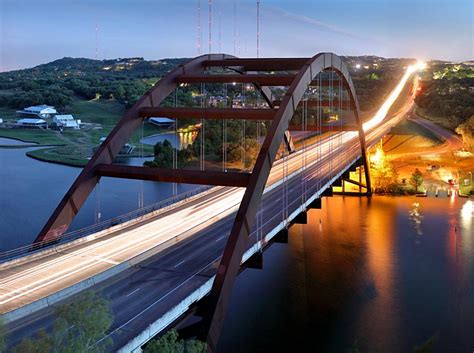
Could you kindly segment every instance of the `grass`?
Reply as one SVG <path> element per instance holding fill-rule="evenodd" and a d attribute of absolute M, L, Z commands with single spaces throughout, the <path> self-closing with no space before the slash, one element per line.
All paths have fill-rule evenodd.
<path fill-rule="evenodd" d="M 461 195 L 469 195 L 471 191 L 472 192 L 474 193 L 474 186 L 470 183 L 471 179 L 471 175 L 467 172 L 464 172 L 460 170 L 459 173 L 459 190 Z M 467 180 L 468 185 L 465 185 L 464 181 Z"/>
<path fill-rule="evenodd" d="M 438 136 L 431 131 L 416 123 L 411 121 L 404 120 L 399 124 L 393 128 L 391 134 L 396 135 L 415 135 L 420 136 L 432 141 L 434 145 L 438 144 L 442 142 L 438 137 Z"/>
<path fill-rule="evenodd" d="M 41 149 L 28 152 L 27 155 L 33 158 L 44 161 L 75 166 L 84 166 L 93 152 L 94 147 L 98 146 L 101 137 L 106 137 L 126 112 L 125 106 L 116 100 L 84 100 L 77 98 L 61 113 L 70 114 L 84 123 L 101 124 L 90 128 L 84 128 L 79 131 L 66 131 L 62 133 L 50 130 L 30 129 L 12 129 L 0 128 L 0 137 L 11 138 L 40 145 L 56 145 L 60 147 Z M 166 132 L 154 125 L 144 123 L 142 132 L 138 130 L 130 137 L 130 142 L 136 146 L 135 151 L 130 155 L 135 157 L 140 156 L 143 148 L 143 156 L 153 155 L 153 146 L 143 145 L 139 142 L 141 133 L 145 136 Z M 14 109 L 0 106 L 0 117 L 14 122 L 18 117 Z"/>
<path fill-rule="evenodd" d="M 417 107 L 415 109 L 415 113 L 419 116 L 436 124 L 446 129 L 454 132 L 458 124 L 450 122 L 446 117 L 441 117 L 427 114 L 424 109 Z"/>
<path fill-rule="evenodd" d="M 30 151 L 26 153 L 29 157 L 37 159 L 43 161 L 61 164 L 73 166 L 82 167 L 87 164 L 88 160 L 82 153 L 78 153 L 77 148 L 69 146 L 65 146 L 64 148 L 47 148 Z M 74 150 L 70 151 L 72 147 Z"/>
<path fill-rule="evenodd" d="M 53 131 L 36 129 L 12 129 L 0 128 L 0 137 L 11 138 L 20 140 L 26 142 L 36 143 L 40 145 L 59 145 L 66 144 L 64 140 L 58 137 L 58 133 Z"/>
<path fill-rule="evenodd" d="M 442 143 L 442 142 L 435 134 L 421 126 L 411 121 L 404 120 L 392 129 L 389 135 L 384 139 L 383 148 L 386 153 L 394 153 L 396 154 L 411 153 L 415 151 L 419 151 L 436 146 Z"/>

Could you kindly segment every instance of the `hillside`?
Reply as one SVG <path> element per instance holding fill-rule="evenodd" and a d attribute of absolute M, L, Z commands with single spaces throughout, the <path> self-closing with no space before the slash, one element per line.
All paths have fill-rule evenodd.
<path fill-rule="evenodd" d="M 62 133 L 51 130 L 12 129 L 0 128 L 0 136 L 14 138 L 46 145 L 61 145 L 56 147 L 29 152 L 30 156 L 48 161 L 78 165 L 84 165 L 103 136 L 108 134 L 128 108 L 132 105 L 165 74 L 187 59 L 183 58 L 166 59 L 147 61 L 140 57 L 109 60 L 96 60 L 81 58 L 64 58 L 28 69 L 0 73 L 0 118 L 13 125 L 17 118 L 16 110 L 32 105 L 45 104 L 54 106 L 62 113 L 71 114 L 85 124 L 80 131 L 69 131 Z M 371 111 L 379 106 L 398 81 L 410 59 L 388 59 L 372 56 L 344 57 L 350 69 L 362 111 Z M 209 102 L 213 96 L 222 95 L 222 85 L 206 85 L 204 97 L 199 86 L 191 85 L 179 89 L 179 92 L 163 102 L 164 105 L 174 105 L 174 98 L 182 106 L 198 106 L 202 98 Z M 143 130 L 133 136 L 130 142 L 136 146 L 135 153 L 153 154 L 153 146 L 140 144 L 140 134 L 147 136 L 163 131 L 150 124 L 144 124 Z M 242 86 L 229 87 L 227 92 L 230 102 L 242 93 Z M 252 90 L 245 94 L 248 105 L 257 102 L 257 93 Z M 207 150 L 218 156 L 220 143 L 213 142 Z M 240 136 L 240 124 L 230 128 L 232 134 Z M 215 126 L 214 139 L 219 139 L 219 127 Z M 240 154 L 236 148 L 236 156 Z"/>
<path fill-rule="evenodd" d="M 0 106 L 15 108 L 21 108 L 28 105 L 43 104 L 53 105 L 59 108 L 63 108 L 70 104 L 75 96 L 87 100 L 100 97 L 109 99 L 114 98 L 128 106 L 134 103 L 155 82 L 174 67 L 187 59 L 167 59 L 152 61 L 147 61 L 142 58 L 132 58 L 108 60 L 96 60 L 81 58 L 64 58 L 28 69 L 0 73 Z"/>

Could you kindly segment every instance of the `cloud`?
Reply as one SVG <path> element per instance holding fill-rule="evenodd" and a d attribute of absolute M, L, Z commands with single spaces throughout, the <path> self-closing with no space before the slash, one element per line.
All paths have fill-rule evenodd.
<path fill-rule="evenodd" d="M 308 24 L 330 32 L 351 38 L 356 39 L 364 39 L 354 33 L 349 32 L 336 26 L 323 22 L 313 18 L 288 11 L 279 7 L 271 6 L 266 6 L 266 9 L 278 16 L 286 18 L 296 22 Z"/>

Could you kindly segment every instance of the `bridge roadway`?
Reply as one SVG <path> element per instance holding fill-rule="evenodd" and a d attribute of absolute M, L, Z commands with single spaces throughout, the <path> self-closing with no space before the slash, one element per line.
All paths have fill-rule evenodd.
<path fill-rule="evenodd" d="M 134 267 L 130 268 L 93 288 L 104 293 L 109 300 L 115 317 L 111 335 L 113 342 L 112 351 L 122 347 L 134 337 L 137 332 L 141 332 L 151 323 L 177 305 L 193 291 L 209 281 L 213 276 L 235 215 L 225 210 L 229 206 L 226 200 L 221 198 L 231 192 L 235 193 L 234 200 L 238 206 L 242 192 L 233 188 L 215 188 L 216 190 L 207 194 L 200 200 L 179 208 L 184 209 L 191 207 L 194 213 L 203 209 L 203 202 L 212 201 L 217 210 L 223 210 L 227 215 L 195 233 L 195 235 L 182 241 Z M 20 340 L 41 328 L 49 329 L 52 325 L 52 309 L 46 308 L 33 314 L 12 322 L 9 326 L 10 336 L 10 344 L 16 344 Z M 267 234 L 282 222 L 282 202 L 281 198 L 282 184 L 265 194 L 263 204 L 263 234 Z M 311 173 L 307 191 L 308 196 L 316 194 L 319 187 L 327 183 L 331 177 L 329 165 L 330 153 L 307 170 Z M 347 166 L 353 163 L 359 154 L 359 147 L 357 136 L 352 133 L 341 133 L 345 135 L 352 135 L 335 153 L 341 152 L 341 164 Z M 290 208 L 289 214 L 300 205 L 301 195 L 301 178 L 296 176 L 289 180 L 288 185 L 289 204 Z M 385 132 L 389 127 L 369 133 L 369 144 L 377 142 L 381 131 Z M 80 255 L 73 255 L 72 258 L 98 258 L 81 250 Z M 112 265 L 110 261 L 118 261 L 121 257 L 115 257 L 111 260 L 106 261 L 98 261 L 96 266 Z M 25 283 L 19 275 L 12 272 L 13 277 L 9 277 L 10 281 L 17 281 L 21 284 Z M 172 226 L 179 225 L 183 219 L 182 214 L 172 219 Z M 51 274 L 51 266 L 57 266 L 57 254 L 52 263 L 45 268 Z M 312 146 L 313 156 L 318 155 L 319 148 Z M 36 276 L 29 267 L 26 276 Z M 256 235 L 254 231 L 249 246 L 255 242 Z M 295 155 L 292 160 L 297 159 L 301 164 L 301 156 Z M 321 148 L 322 155 L 327 151 Z M 281 168 L 276 168 L 281 175 Z M 333 139 L 339 138 L 338 133 Z M 327 139 L 325 145 L 330 145 Z M 235 205 L 231 210 L 235 211 Z M 317 173 L 318 168 L 321 174 Z"/>
<path fill-rule="evenodd" d="M 131 230 L 121 230 L 112 239 L 108 236 L 60 253 L 27 263 L 18 267 L 1 269 L 0 313 L 33 301 L 51 293 L 113 266 L 164 241 L 164 237 L 181 237 L 180 241 L 149 258 L 93 287 L 108 298 L 115 317 L 110 335 L 114 343 L 110 350 L 116 350 L 130 342 L 135 336 L 158 318 L 164 318 L 158 325 L 164 326 L 173 318 L 163 317 L 197 289 L 204 285 L 210 286 L 237 208 L 244 190 L 236 188 L 217 187 L 190 202 L 180 205 L 173 211 L 168 210 L 151 222 L 133 226 Z M 329 183 L 355 161 L 360 154 L 357 134 L 353 132 L 342 132 L 326 137 L 321 143 L 307 147 L 307 196 L 318 196 L 322 191 L 321 187 Z M 269 234 L 282 224 L 282 161 L 277 161 L 272 171 L 263 202 L 263 234 Z M 10 338 L 8 344 L 13 345 L 41 328 L 49 329 L 52 325 L 52 310 L 48 307 L 7 324 Z M 411 106 L 411 101 L 395 115 L 367 132 L 368 145 L 374 144 L 400 120 Z M 288 182 L 289 214 L 301 205 L 301 175 L 294 175 Z M 298 152 L 288 157 L 288 169 L 290 173 L 299 173 L 302 161 L 302 155 Z M 252 233 L 249 248 L 256 242 L 256 232 Z M 63 276 L 71 271 L 71 277 Z M 333 148 L 329 154 L 331 143 Z M 100 249 L 106 250 L 99 254 Z"/>

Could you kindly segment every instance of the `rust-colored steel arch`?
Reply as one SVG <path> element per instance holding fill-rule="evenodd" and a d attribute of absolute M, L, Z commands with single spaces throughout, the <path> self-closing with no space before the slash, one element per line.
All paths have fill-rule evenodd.
<path fill-rule="evenodd" d="M 224 54 L 209 54 L 197 57 L 178 67 L 163 78 L 128 111 L 102 144 L 68 191 L 34 242 L 41 244 L 58 239 L 67 229 L 97 183 L 101 176 L 120 177 L 132 179 L 154 180 L 245 187 L 246 189 L 237 213 L 217 271 L 216 277 L 209 297 L 207 314 L 203 321 L 203 326 L 207 331 L 208 350 L 214 352 L 222 326 L 232 287 L 240 267 L 242 258 L 268 178 L 271 169 L 282 141 L 290 147 L 291 141 L 288 131 L 290 121 L 309 85 L 317 85 L 315 78 L 322 72 L 330 70 L 337 72 L 342 83 L 349 93 L 350 105 L 353 109 L 356 123 L 348 128 L 358 129 L 363 163 L 365 167 L 368 194 L 370 191 L 370 179 L 366 156 L 365 138 L 359 113 L 359 106 L 352 81 L 347 68 L 339 57 L 331 53 L 321 53 L 312 58 L 276 59 L 240 59 Z M 140 125 L 143 119 L 158 112 L 164 112 L 177 118 L 188 116 L 215 119 L 220 115 L 224 118 L 231 118 L 234 114 L 238 119 L 257 120 L 270 120 L 271 122 L 251 173 L 213 172 L 196 170 L 183 172 L 171 169 L 150 169 L 142 167 L 128 167 L 112 165 L 114 159 L 122 147 Z M 241 82 L 248 82 L 254 84 L 268 103 L 269 109 L 255 109 L 251 112 L 246 109 L 239 111 L 231 108 L 227 110 L 207 108 L 164 108 L 158 106 L 166 97 L 175 90 L 178 84 L 194 82 L 230 83 L 237 79 Z M 290 86 L 277 108 L 274 107 L 271 92 L 265 85 Z M 233 70 L 241 75 L 202 75 L 208 67 L 225 67 Z M 262 75 L 254 71 L 271 71 L 277 68 L 283 71 L 293 71 L 298 70 L 297 74 Z"/>
<path fill-rule="evenodd" d="M 98 182 L 101 176 L 97 171 L 97 166 L 111 164 L 123 146 L 138 128 L 142 122 L 143 116 L 142 110 L 158 107 L 163 100 L 176 89 L 179 84 L 179 77 L 185 75 L 200 75 L 210 66 L 206 65 L 213 62 L 217 63 L 238 58 L 234 56 L 225 54 L 207 54 L 192 59 L 185 63 L 180 65 L 166 75 L 136 103 L 130 108 L 100 146 L 67 192 L 34 241 L 35 245 L 46 244 L 57 240 L 65 233 L 79 211 Z M 254 84 L 271 107 L 273 107 L 271 93 L 268 87 L 264 87 Z M 245 67 L 237 65 L 231 68 L 241 74 L 245 73 Z M 285 140 L 289 150 L 293 148 L 291 141 L 291 136 L 287 133 Z M 203 184 L 208 177 L 204 177 Z"/>
<path fill-rule="evenodd" d="M 249 236 L 255 221 L 255 217 L 274 161 L 285 132 L 293 115 L 305 92 L 319 73 L 330 70 L 336 70 L 343 80 L 344 85 L 348 89 L 351 102 L 355 108 L 355 117 L 358 128 L 364 165 L 368 174 L 365 144 L 365 137 L 359 115 L 359 104 L 355 93 L 355 89 L 347 67 L 337 55 L 330 53 L 320 53 L 307 61 L 301 68 L 293 80 L 270 126 L 258 156 L 238 211 L 213 283 L 208 303 L 206 316 L 204 320 L 204 327 L 207 331 L 207 342 L 208 352 L 215 352 L 222 327 L 233 284 L 238 273 Z M 367 187 L 370 191 L 370 178 L 367 173 Z"/>

